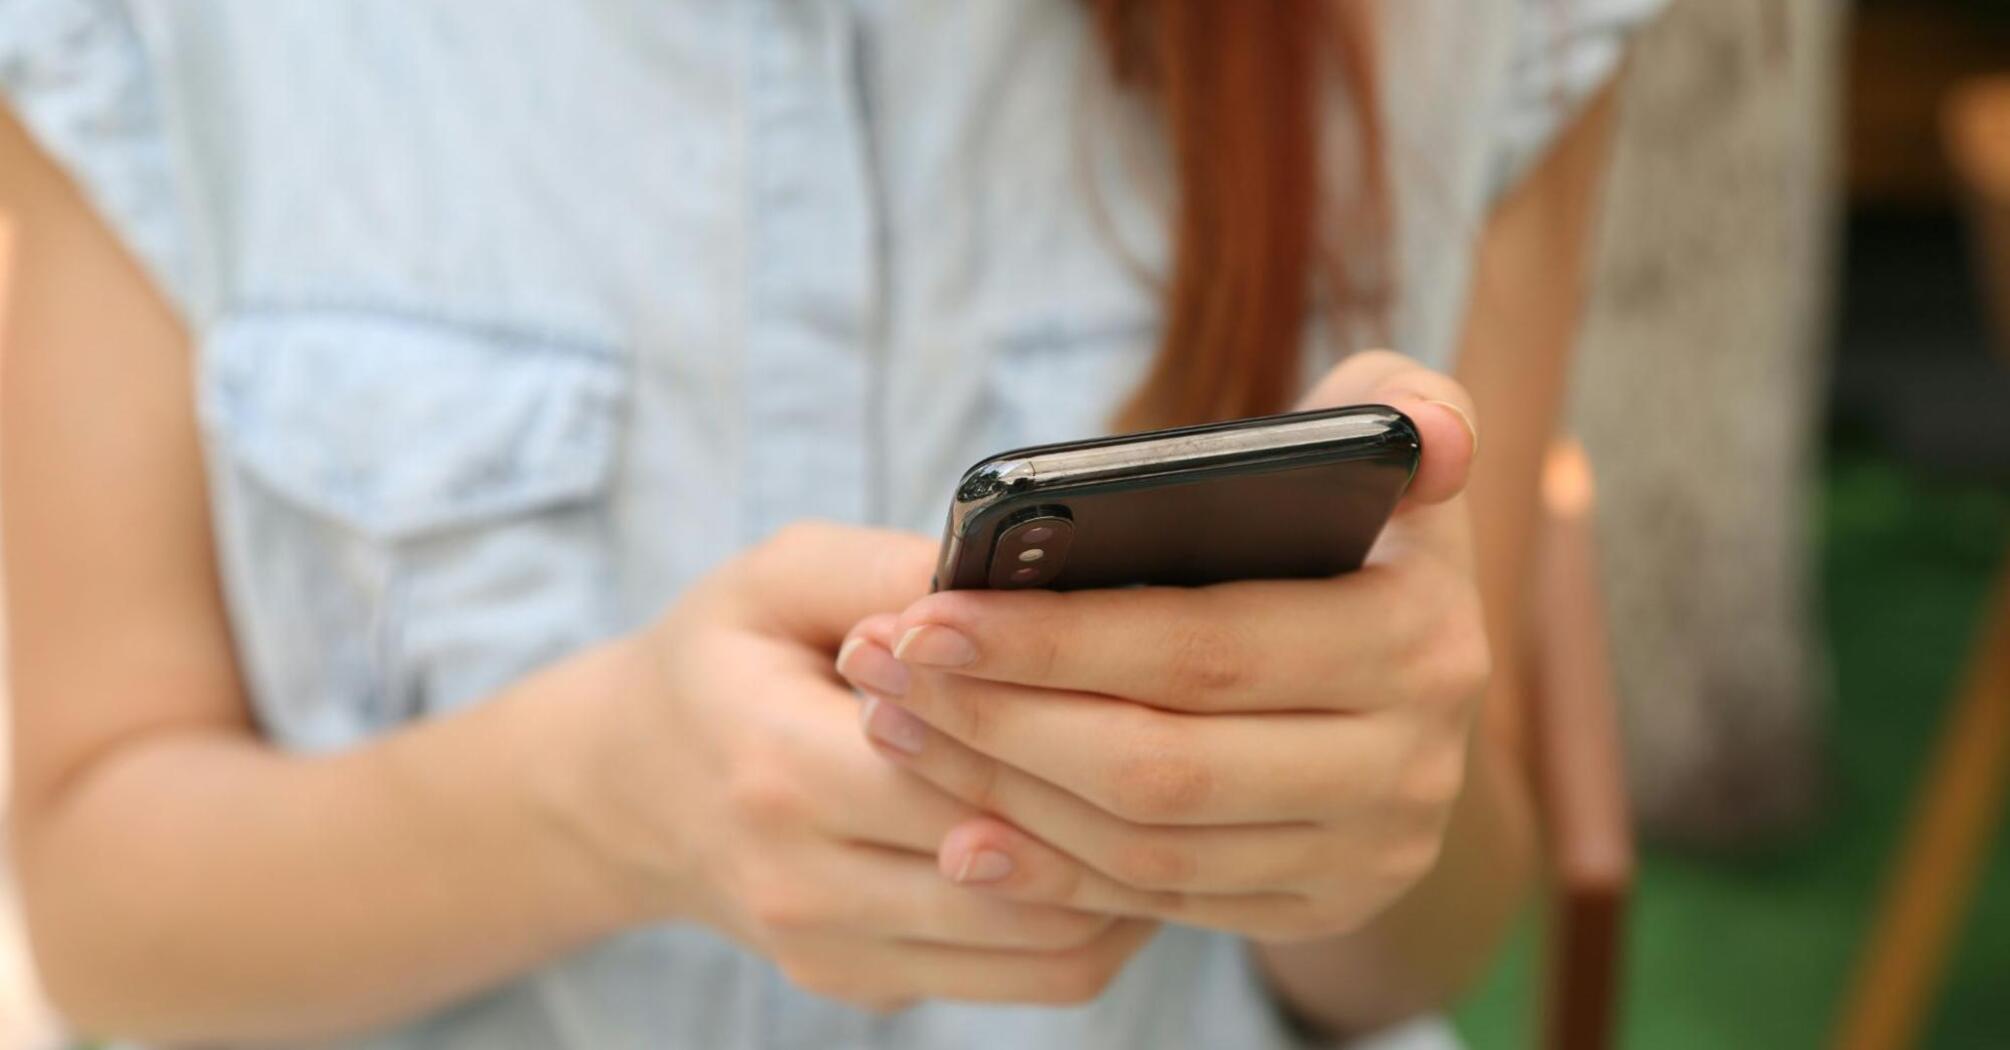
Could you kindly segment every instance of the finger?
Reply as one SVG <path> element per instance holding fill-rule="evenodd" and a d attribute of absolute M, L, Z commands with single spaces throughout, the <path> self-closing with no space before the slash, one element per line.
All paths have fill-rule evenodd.
<path fill-rule="evenodd" d="M 1377 349 L 1355 353 L 1331 370 L 1298 405 L 1301 409 L 1336 407 L 1360 403 L 1384 403 L 1408 415 L 1419 432 L 1424 454 L 1405 498 L 1412 504 L 1440 503 L 1463 490 L 1478 445 L 1477 414 L 1469 393 L 1455 380 L 1399 354 Z"/>
<path fill-rule="evenodd" d="M 1124 818 L 1049 781 L 975 751 L 939 734 L 932 734 L 917 753 L 884 748 L 886 756 L 978 810 L 1003 817 L 1060 852 L 1125 885 L 1139 889 L 1231 893 L 1287 889 L 1314 884 L 1332 867 L 1331 831 L 1310 821 L 1199 825 L 1147 823 Z M 1010 869 L 997 858 L 985 858 L 982 866 L 950 873 L 961 881 L 1005 878 Z M 1364 800 L 1385 798 L 1387 788 L 1361 793 Z"/>
<path fill-rule="evenodd" d="M 968 944 L 1047 949 L 1073 947 L 1100 930 L 1104 920 L 1048 907 L 1001 909 L 943 879 L 934 868 L 938 846 L 949 828 L 976 815 L 974 810 L 912 773 L 884 761 L 856 730 L 856 702 L 832 689 L 830 703 L 801 705 L 784 726 L 767 726 L 772 743 L 788 750 L 772 764 L 792 771 L 787 778 L 746 777 L 738 786 L 744 816 L 750 820 L 773 820 L 799 832 L 805 822 L 835 838 L 834 848 L 820 852 L 829 867 L 812 883 L 831 892 L 824 898 L 790 895 L 782 904 L 802 923 L 837 923 L 861 932 Z M 1021 850 L 1022 861 L 1052 867 L 1063 860 L 1049 848 Z"/>
<path fill-rule="evenodd" d="M 768 757 L 760 761 L 743 761 L 732 772 L 742 812 L 748 820 L 766 820 L 785 827 L 806 823 L 836 838 L 933 855 L 947 830 L 972 814 L 967 806 L 907 772 L 889 766 L 857 732 L 861 701 L 839 685 L 806 679 L 801 687 L 812 696 L 755 727 Z"/>
<path fill-rule="evenodd" d="M 940 853 L 942 843 L 955 828 L 984 817 L 984 811 L 975 801 L 983 797 L 982 790 L 973 787 L 981 778 L 974 773 L 977 762 L 993 762 L 963 748 L 960 755 L 950 749 L 954 742 L 939 740 L 944 750 L 929 767 L 921 768 L 902 761 L 898 753 L 873 758 L 893 775 L 925 785 L 930 792 L 955 802 L 956 816 L 945 827 L 931 824 L 928 831 L 909 837 L 910 841 L 927 841 L 926 848 L 906 847 L 912 853 Z M 953 882 L 974 885 L 1010 879 L 1015 864 L 1045 873 L 1050 878 L 1061 872 L 1087 873 L 1091 870 L 1080 860 L 1037 837 L 1022 835 L 1009 856 L 970 854 L 959 855 L 955 868 L 941 872 Z M 1023 793 L 1017 785 L 1004 785 L 1006 796 L 999 801 L 1030 821 L 1053 824 L 1078 815 L 1072 809 L 1085 803 L 1043 790 L 1042 796 L 1054 804 L 1020 804 Z M 1093 841 L 1095 825 L 1108 819 L 1094 822 L 1071 824 L 1064 837 L 1077 842 Z M 953 794 L 953 786 L 962 786 L 970 801 Z M 1051 822 L 1041 814 L 1051 808 L 1057 815 Z M 1118 910 L 1105 907 L 1092 909 L 1111 914 Z M 932 780 L 930 775 L 942 777 L 942 784 Z M 1205 848 L 1205 843 L 1194 843 L 1193 849 Z"/>
<path fill-rule="evenodd" d="M 863 618 L 854 625 L 842 641 L 830 669 L 832 676 L 844 682 L 842 668 L 851 663 L 858 646 L 867 641 L 876 641 L 890 651 L 897 637 L 898 621 L 898 612 L 882 612 Z M 856 690 L 856 685 L 846 682 Z"/>
<path fill-rule="evenodd" d="M 919 755 L 942 736 L 1084 799 L 1115 817 L 1135 823 L 1190 826 L 1315 821 L 1331 815 L 1338 800 L 1359 797 L 1390 767 L 1390 735 L 1409 723 L 1332 713 L 1281 713 L 1199 717 L 1173 713 L 1127 701 L 919 672 L 908 695 L 877 710 L 868 730 L 894 746 L 916 739 L 912 731 L 885 729 L 907 713 L 930 727 L 908 751 Z"/>
<path fill-rule="evenodd" d="M 863 846 L 846 846 L 828 857 L 816 879 L 803 913 L 804 920 L 870 936 L 958 946 L 1040 951 L 1063 951 L 1087 945 L 1110 927 L 1111 918 L 1046 903 L 1017 901 L 979 892 L 942 878 L 936 857 Z M 1028 852 L 1026 863 L 1035 863 L 1036 856 Z"/>
<path fill-rule="evenodd" d="M 879 641 L 890 648 L 895 638 L 898 625 L 898 610 L 873 614 L 861 619 L 846 636 L 845 645 L 849 645 L 855 640 L 863 639 Z"/>
<path fill-rule="evenodd" d="M 1406 414 L 1417 428 L 1423 453 L 1402 505 L 1370 557 L 1370 563 L 1385 563 L 1396 557 L 1430 556 L 1470 571 L 1472 560 L 1467 510 L 1457 498 L 1464 490 L 1480 445 L 1475 406 L 1468 392 L 1455 380 L 1389 351 L 1366 351 L 1353 355 L 1330 371 L 1300 405 L 1307 408 L 1370 402 L 1386 404 Z"/>
<path fill-rule="evenodd" d="M 982 814 L 960 824 L 945 837 L 937 856 L 939 874 L 960 886 L 1013 899 L 1050 904 L 1084 912 L 1134 918 L 1159 918 L 1182 911 L 1186 890 L 1149 890 L 1127 885 L 1059 851 L 1004 818 Z"/>
<path fill-rule="evenodd" d="M 805 800 L 815 826 L 833 836 L 858 843 L 922 853 L 933 853 L 948 830 L 974 813 L 969 806 L 895 766 L 890 765 L 861 739 L 854 719 L 847 721 L 842 732 L 847 739 L 840 752 L 836 748 L 822 759 L 826 764 L 810 773 L 810 782 L 823 785 Z"/>
<path fill-rule="evenodd" d="M 942 872 L 949 876 L 972 865 L 969 858 L 989 854 L 1014 858 L 1011 874 L 1001 879 L 963 882 L 981 891 L 1016 900 L 1043 903 L 1117 916 L 1149 918 L 1273 939 L 1301 936 L 1317 919 L 1309 895 L 1288 891 L 1225 893 L 1143 890 L 1120 883 L 1097 871 L 1068 863 L 1050 864 L 1036 848 L 1039 842 L 1009 822 L 982 816 L 957 827 L 944 842 L 939 861 Z"/>
<path fill-rule="evenodd" d="M 928 592 L 937 545 L 920 535 L 817 522 L 788 525 L 737 562 L 744 615 L 776 632 L 831 652 L 857 621 L 873 614 L 898 609 Z"/>
<path fill-rule="evenodd" d="M 1030 686 L 1119 696 L 1164 708 L 1199 713 L 1300 710 L 1366 711 L 1407 696 L 1413 673 L 1428 677 L 1464 669 L 1464 663 L 1433 655 L 1434 649 L 1456 650 L 1478 626 L 1476 594 L 1468 574 L 1437 559 L 1392 556 L 1366 570 L 1333 580 L 1242 581 L 1201 588 L 1147 588 L 1077 591 L 944 591 L 915 602 L 900 615 L 894 651 L 904 665 L 931 666 L 965 676 Z M 897 695 L 899 681 L 863 683 Z"/>

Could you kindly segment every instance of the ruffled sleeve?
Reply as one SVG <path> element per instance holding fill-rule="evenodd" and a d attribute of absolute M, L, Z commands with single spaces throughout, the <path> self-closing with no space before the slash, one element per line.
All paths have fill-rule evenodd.
<path fill-rule="evenodd" d="M 1513 187 L 1544 154 L 1554 139 L 1619 68 L 1629 36 L 1661 11 L 1667 0 L 1515 0 L 1513 54 L 1498 116 L 1489 177 L 1491 193 L 1496 196 Z"/>
<path fill-rule="evenodd" d="M 45 150 L 66 169 L 108 223 L 184 312 L 190 304 L 190 257 L 169 142 L 162 122 L 163 106 L 145 47 L 130 10 L 118 0 L 0 0 L 0 95 Z"/>

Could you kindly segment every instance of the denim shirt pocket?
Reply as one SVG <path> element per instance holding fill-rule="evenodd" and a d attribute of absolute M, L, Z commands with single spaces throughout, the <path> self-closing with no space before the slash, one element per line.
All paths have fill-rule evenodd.
<path fill-rule="evenodd" d="M 458 707 L 612 631 L 614 598 L 607 504 L 629 384 L 626 361 L 612 349 L 386 312 L 290 309 L 240 312 L 224 318 L 205 338 L 197 399 L 209 444 L 217 536 L 240 654 L 262 723 L 275 741 L 305 748 L 339 747 L 407 719 Z"/>

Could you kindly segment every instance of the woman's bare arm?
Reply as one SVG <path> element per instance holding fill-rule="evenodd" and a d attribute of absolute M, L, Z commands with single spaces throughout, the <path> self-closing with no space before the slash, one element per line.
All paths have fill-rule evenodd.
<path fill-rule="evenodd" d="M 295 757 L 262 746 L 252 730 L 219 593 L 191 395 L 190 351 L 177 320 L 69 184 L 0 108 L 0 209 L 16 222 L 14 285 L 0 334 L 0 455 L 15 731 L 14 830 L 30 934 L 44 981 L 60 1008 L 81 1028 L 160 1038 L 293 1037 L 375 1024 L 441 1002 L 620 923 L 622 906 L 556 831 L 537 820 L 537 756 L 558 748 L 540 693 L 593 691 L 598 664 L 580 660 L 523 685 L 497 703 L 332 757 Z"/>
<path fill-rule="evenodd" d="M 1319 1026 L 1346 1033 L 1372 1030 L 1448 1003 L 1483 970 L 1528 889 L 1534 862 L 1531 805 L 1518 759 L 1516 707 L 1530 563 L 1538 521 L 1537 482 L 1543 455 L 1557 429 L 1567 370 L 1584 304 L 1593 224 L 1608 159 L 1615 91 L 1608 86 L 1523 184 L 1499 205 L 1483 233 L 1457 373 L 1476 401 L 1484 446 L 1469 489 L 1476 528 L 1481 591 L 1496 665 L 1481 730 L 1474 737 L 1466 790 L 1456 808 L 1438 867 L 1404 899 L 1356 934 L 1328 941 L 1255 947 L 1267 971 L 1293 1010 Z"/>

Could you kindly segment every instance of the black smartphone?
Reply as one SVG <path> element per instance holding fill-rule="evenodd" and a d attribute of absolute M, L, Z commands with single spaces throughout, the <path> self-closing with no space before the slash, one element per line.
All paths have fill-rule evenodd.
<path fill-rule="evenodd" d="M 935 580 L 936 589 L 1083 589 L 1144 584 L 1193 586 L 1239 579 L 1324 577 L 1358 569 L 1415 474 L 1422 446 L 1411 419 L 1387 406 L 1367 405 L 1287 414 L 1015 450 L 988 458 L 965 472 L 953 499 Z"/>

